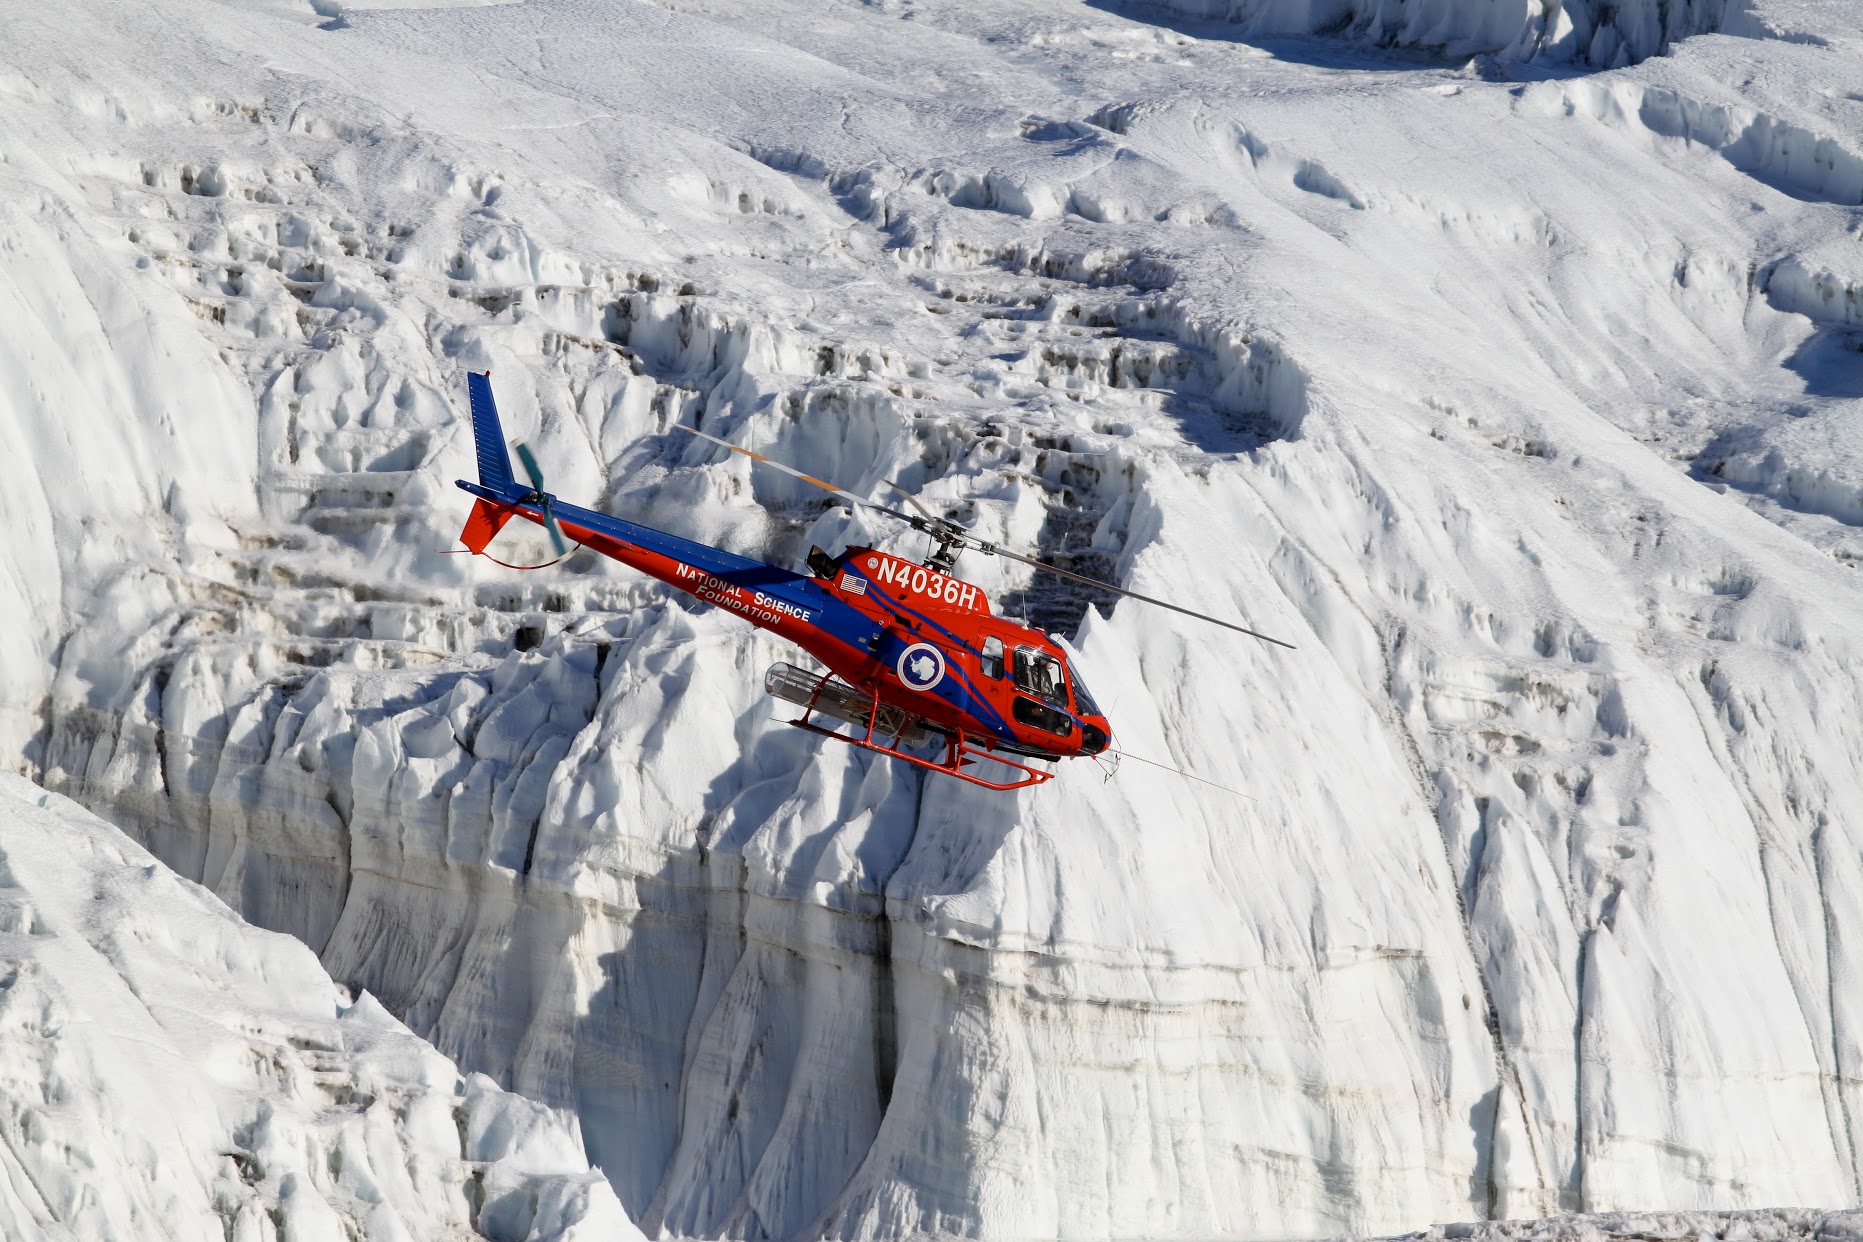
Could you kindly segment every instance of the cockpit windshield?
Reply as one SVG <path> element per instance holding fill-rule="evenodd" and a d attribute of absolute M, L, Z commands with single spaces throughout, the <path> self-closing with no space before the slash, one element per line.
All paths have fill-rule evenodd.
<path fill-rule="evenodd" d="M 1077 713 L 1085 716 L 1097 716 L 1102 714 L 1098 708 L 1075 667 L 1068 660 L 1067 671 L 1073 690 Z"/>
<path fill-rule="evenodd" d="M 1034 648 L 1016 647 L 1014 663 L 1014 682 L 1019 689 L 1035 695 L 1060 708 L 1067 709 L 1066 682 L 1061 661 L 1053 656 Z"/>

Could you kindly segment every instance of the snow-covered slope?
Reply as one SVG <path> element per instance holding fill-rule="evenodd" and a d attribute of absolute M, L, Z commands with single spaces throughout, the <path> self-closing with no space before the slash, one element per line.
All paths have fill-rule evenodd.
<path fill-rule="evenodd" d="M 351 1003 L 300 942 L 249 926 L 201 888 L 179 878 L 112 826 L 20 777 L 0 774 L 0 1218 L 0 1234 L 10 1239 L 223 1237 L 241 1242 L 487 1237 L 508 1242 L 637 1238 L 608 1185 L 587 1167 L 573 1120 L 505 1092 L 481 1074 L 466 1078 L 366 995 Z"/>
<path fill-rule="evenodd" d="M 1863 679 L 1855 233 L 1863 190 L 1863 30 L 1851 5 L 1552 5 L 1590 36 L 1520 42 L 1536 4 L 1236 5 L 1186 10 L 1055 0 L 724 3 L 552 0 L 449 10 L 164 1 L 11 15 L 0 61 L 0 430 L 20 486 L 1 490 L 5 730 L 16 762 L 117 821 L 256 922 L 293 933 L 468 1069 L 578 1113 L 589 1148 L 646 1231 L 697 1235 L 1290 1236 L 1580 1209 L 1855 1203 L 1863 1062 Z M 921 549 L 669 432 L 690 418 L 861 491 L 896 477 L 980 529 L 1296 639 L 1292 656 L 1127 604 L 1103 610 L 980 561 L 960 567 L 1011 609 L 1068 632 L 1125 748 L 1250 792 L 1246 801 L 1131 763 L 1110 779 L 1085 763 L 1021 797 L 991 796 L 806 740 L 758 697 L 770 641 L 585 556 L 530 576 L 444 555 L 463 517 L 462 372 L 489 364 L 512 433 L 536 446 L 556 491 L 776 560 L 856 537 Z"/>

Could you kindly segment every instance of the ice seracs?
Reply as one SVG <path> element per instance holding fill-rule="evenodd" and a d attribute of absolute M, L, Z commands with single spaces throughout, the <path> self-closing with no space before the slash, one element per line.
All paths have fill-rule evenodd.
<path fill-rule="evenodd" d="M 367 995 L 354 999 L 333 983 L 300 941 L 247 925 L 206 891 L 178 877 L 112 826 L 18 776 L 0 774 L 0 1163 L 0 1232 L 10 1238 L 224 1237 L 252 1242 L 433 1237 L 455 1233 L 534 1242 L 590 1242 L 639 1237 L 601 1174 L 589 1171 L 573 1119 L 503 1091 L 481 1074 L 466 1078 Z"/>

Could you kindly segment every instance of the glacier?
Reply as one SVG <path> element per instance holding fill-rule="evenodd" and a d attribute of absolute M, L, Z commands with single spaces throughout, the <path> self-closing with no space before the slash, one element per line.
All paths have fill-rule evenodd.
<path fill-rule="evenodd" d="M 0 488 L 0 756 L 106 819 L 257 925 L 290 934 L 467 1072 L 575 1115 L 583 1143 L 635 1225 L 659 1237 L 1314 1237 L 1567 1212 L 1856 1206 L 1863 1075 L 1863 675 L 1858 215 L 1863 199 L 1863 18 L 1811 1 L 1317 3 L 533 1 L 493 5 L 81 0 L 10 15 L 0 66 Z M 529 575 L 450 555 L 472 466 L 462 375 L 489 366 L 505 417 L 564 496 L 770 560 L 859 539 L 913 557 L 919 542 L 670 432 L 689 420 L 861 492 L 894 478 L 980 532 L 1297 641 L 1293 654 L 969 561 L 959 572 L 1069 642 L 1126 749 L 1247 793 L 1242 798 L 1139 764 L 1078 768 L 1015 798 L 952 786 L 787 730 L 758 684 L 780 643 L 586 555 Z M 497 549 L 514 564 L 548 557 L 517 531 Z"/>
<path fill-rule="evenodd" d="M 241 1242 L 476 1236 L 519 1242 L 585 1242 L 638 1237 L 607 1182 L 587 1166 L 574 1120 L 500 1089 L 482 1074 L 462 1075 L 366 994 L 353 998 L 330 979 L 303 943 L 247 925 L 210 894 L 176 875 L 106 822 L 14 774 L 0 774 L 0 1055 L 5 1107 L 0 1127 L 0 1232 L 12 1239 L 223 1237 Z"/>

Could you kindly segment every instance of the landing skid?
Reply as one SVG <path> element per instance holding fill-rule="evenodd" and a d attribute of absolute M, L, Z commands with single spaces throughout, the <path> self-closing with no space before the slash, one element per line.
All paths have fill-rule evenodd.
<path fill-rule="evenodd" d="M 860 736 L 847 735 L 815 722 L 821 692 L 830 682 L 825 674 L 805 708 L 805 717 L 787 723 L 820 735 L 993 790 L 1006 791 L 1035 786 L 1052 779 L 1055 773 L 1036 768 L 996 752 L 972 747 L 960 737 L 946 736 L 942 761 L 930 760 L 901 749 L 901 740 L 913 722 L 897 709 L 886 709 L 891 720 L 884 718 L 878 699 L 872 697 L 864 721 L 842 716 L 828 716 L 865 728 Z M 982 759 L 992 761 L 1022 774 L 1007 781 L 994 781 L 966 769 Z M 897 725 L 893 732 L 887 732 L 885 725 Z"/>

